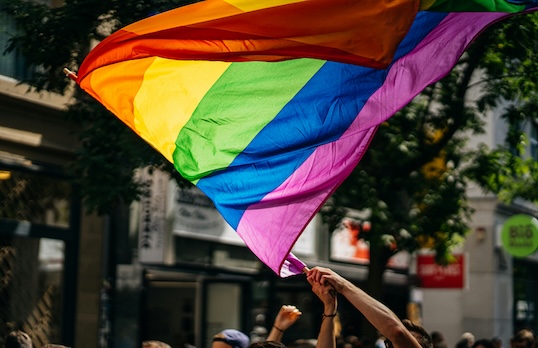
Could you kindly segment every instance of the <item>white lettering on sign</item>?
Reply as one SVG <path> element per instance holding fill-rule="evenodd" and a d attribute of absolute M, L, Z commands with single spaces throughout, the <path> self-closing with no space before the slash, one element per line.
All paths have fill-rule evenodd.
<path fill-rule="evenodd" d="M 438 277 L 451 277 L 460 276 L 462 273 L 462 269 L 461 264 L 451 264 L 447 266 L 442 266 L 434 264 L 426 264 L 420 266 L 419 273 L 421 276 Z"/>

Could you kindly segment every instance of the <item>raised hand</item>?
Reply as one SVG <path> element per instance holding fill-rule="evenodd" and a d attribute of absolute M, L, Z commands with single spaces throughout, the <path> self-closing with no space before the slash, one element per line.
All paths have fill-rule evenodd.
<path fill-rule="evenodd" d="M 298 320 L 302 313 L 296 306 L 290 305 L 283 305 L 280 309 L 275 319 L 274 324 L 277 328 L 283 331 L 287 330 L 291 326 Z"/>

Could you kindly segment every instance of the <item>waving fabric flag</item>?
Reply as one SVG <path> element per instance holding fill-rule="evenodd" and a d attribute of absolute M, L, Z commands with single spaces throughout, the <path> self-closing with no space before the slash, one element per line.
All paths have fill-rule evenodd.
<path fill-rule="evenodd" d="M 304 264 L 289 252 L 305 227 L 327 199 L 360 161 L 379 124 L 393 115 L 428 85 L 438 80 L 450 71 L 471 41 L 488 25 L 516 13 L 532 10 L 536 4 L 523 4 L 519 1 L 491 0 L 384 1 L 370 0 L 208 0 L 151 17 L 121 29 L 100 43 L 87 57 L 79 69 L 77 83 L 98 100 L 175 165 L 176 169 L 208 195 L 222 215 L 260 259 L 282 277 L 301 273 Z"/>

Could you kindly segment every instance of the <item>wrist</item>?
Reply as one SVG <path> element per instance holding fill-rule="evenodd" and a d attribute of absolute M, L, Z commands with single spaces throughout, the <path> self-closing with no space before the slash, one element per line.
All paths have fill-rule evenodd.
<path fill-rule="evenodd" d="M 346 280 L 342 285 L 341 283 L 341 287 L 338 292 L 339 293 L 345 296 L 347 295 L 348 291 L 354 287 L 354 285 L 350 282 Z"/>
<path fill-rule="evenodd" d="M 322 321 L 323 321 L 328 318 L 329 319 L 334 319 L 337 315 L 336 309 L 334 312 L 326 313 L 326 312 L 322 314 Z"/>
<path fill-rule="evenodd" d="M 332 302 L 334 303 L 328 303 L 324 304 L 323 309 L 323 313 L 326 314 L 332 314 L 337 312 L 337 307 L 336 302 Z"/>
<path fill-rule="evenodd" d="M 286 329 L 282 329 L 276 325 L 272 325 L 274 326 L 272 327 L 278 331 L 283 333 L 285 330 Z"/>

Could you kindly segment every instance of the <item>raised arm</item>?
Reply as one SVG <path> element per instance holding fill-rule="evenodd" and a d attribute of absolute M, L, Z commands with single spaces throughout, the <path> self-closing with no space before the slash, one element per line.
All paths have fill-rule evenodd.
<path fill-rule="evenodd" d="M 376 329 L 380 331 L 383 336 L 390 340 L 395 348 L 421 348 L 419 343 L 396 315 L 386 306 L 372 297 L 356 286 L 330 269 L 319 267 L 315 267 L 306 273 L 310 283 L 329 284 L 339 293 L 346 297 L 350 303 L 354 305 Z"/>
<path fill-rule="evenodd" d="M 280 309 L 275 319 L 274 323 L 268 336 L 266 340 L 269 341 L 281 342 L 284 332 L 296 322 L 302 313 L 299 309 L 292 305 L 283 305 Z"/>
<path fill-rule="evenodd" d="M 312 290 L 323 303 L 323 312 L 321 325 L 317 340 L 316 348 L 336 348 L 336 341 L 334 333 L 334 320 L 337 313 L 337 295 L 332 285 L 315 282 L 311 278 L 307 277 L 307 279 L 312 287 Z"/>

